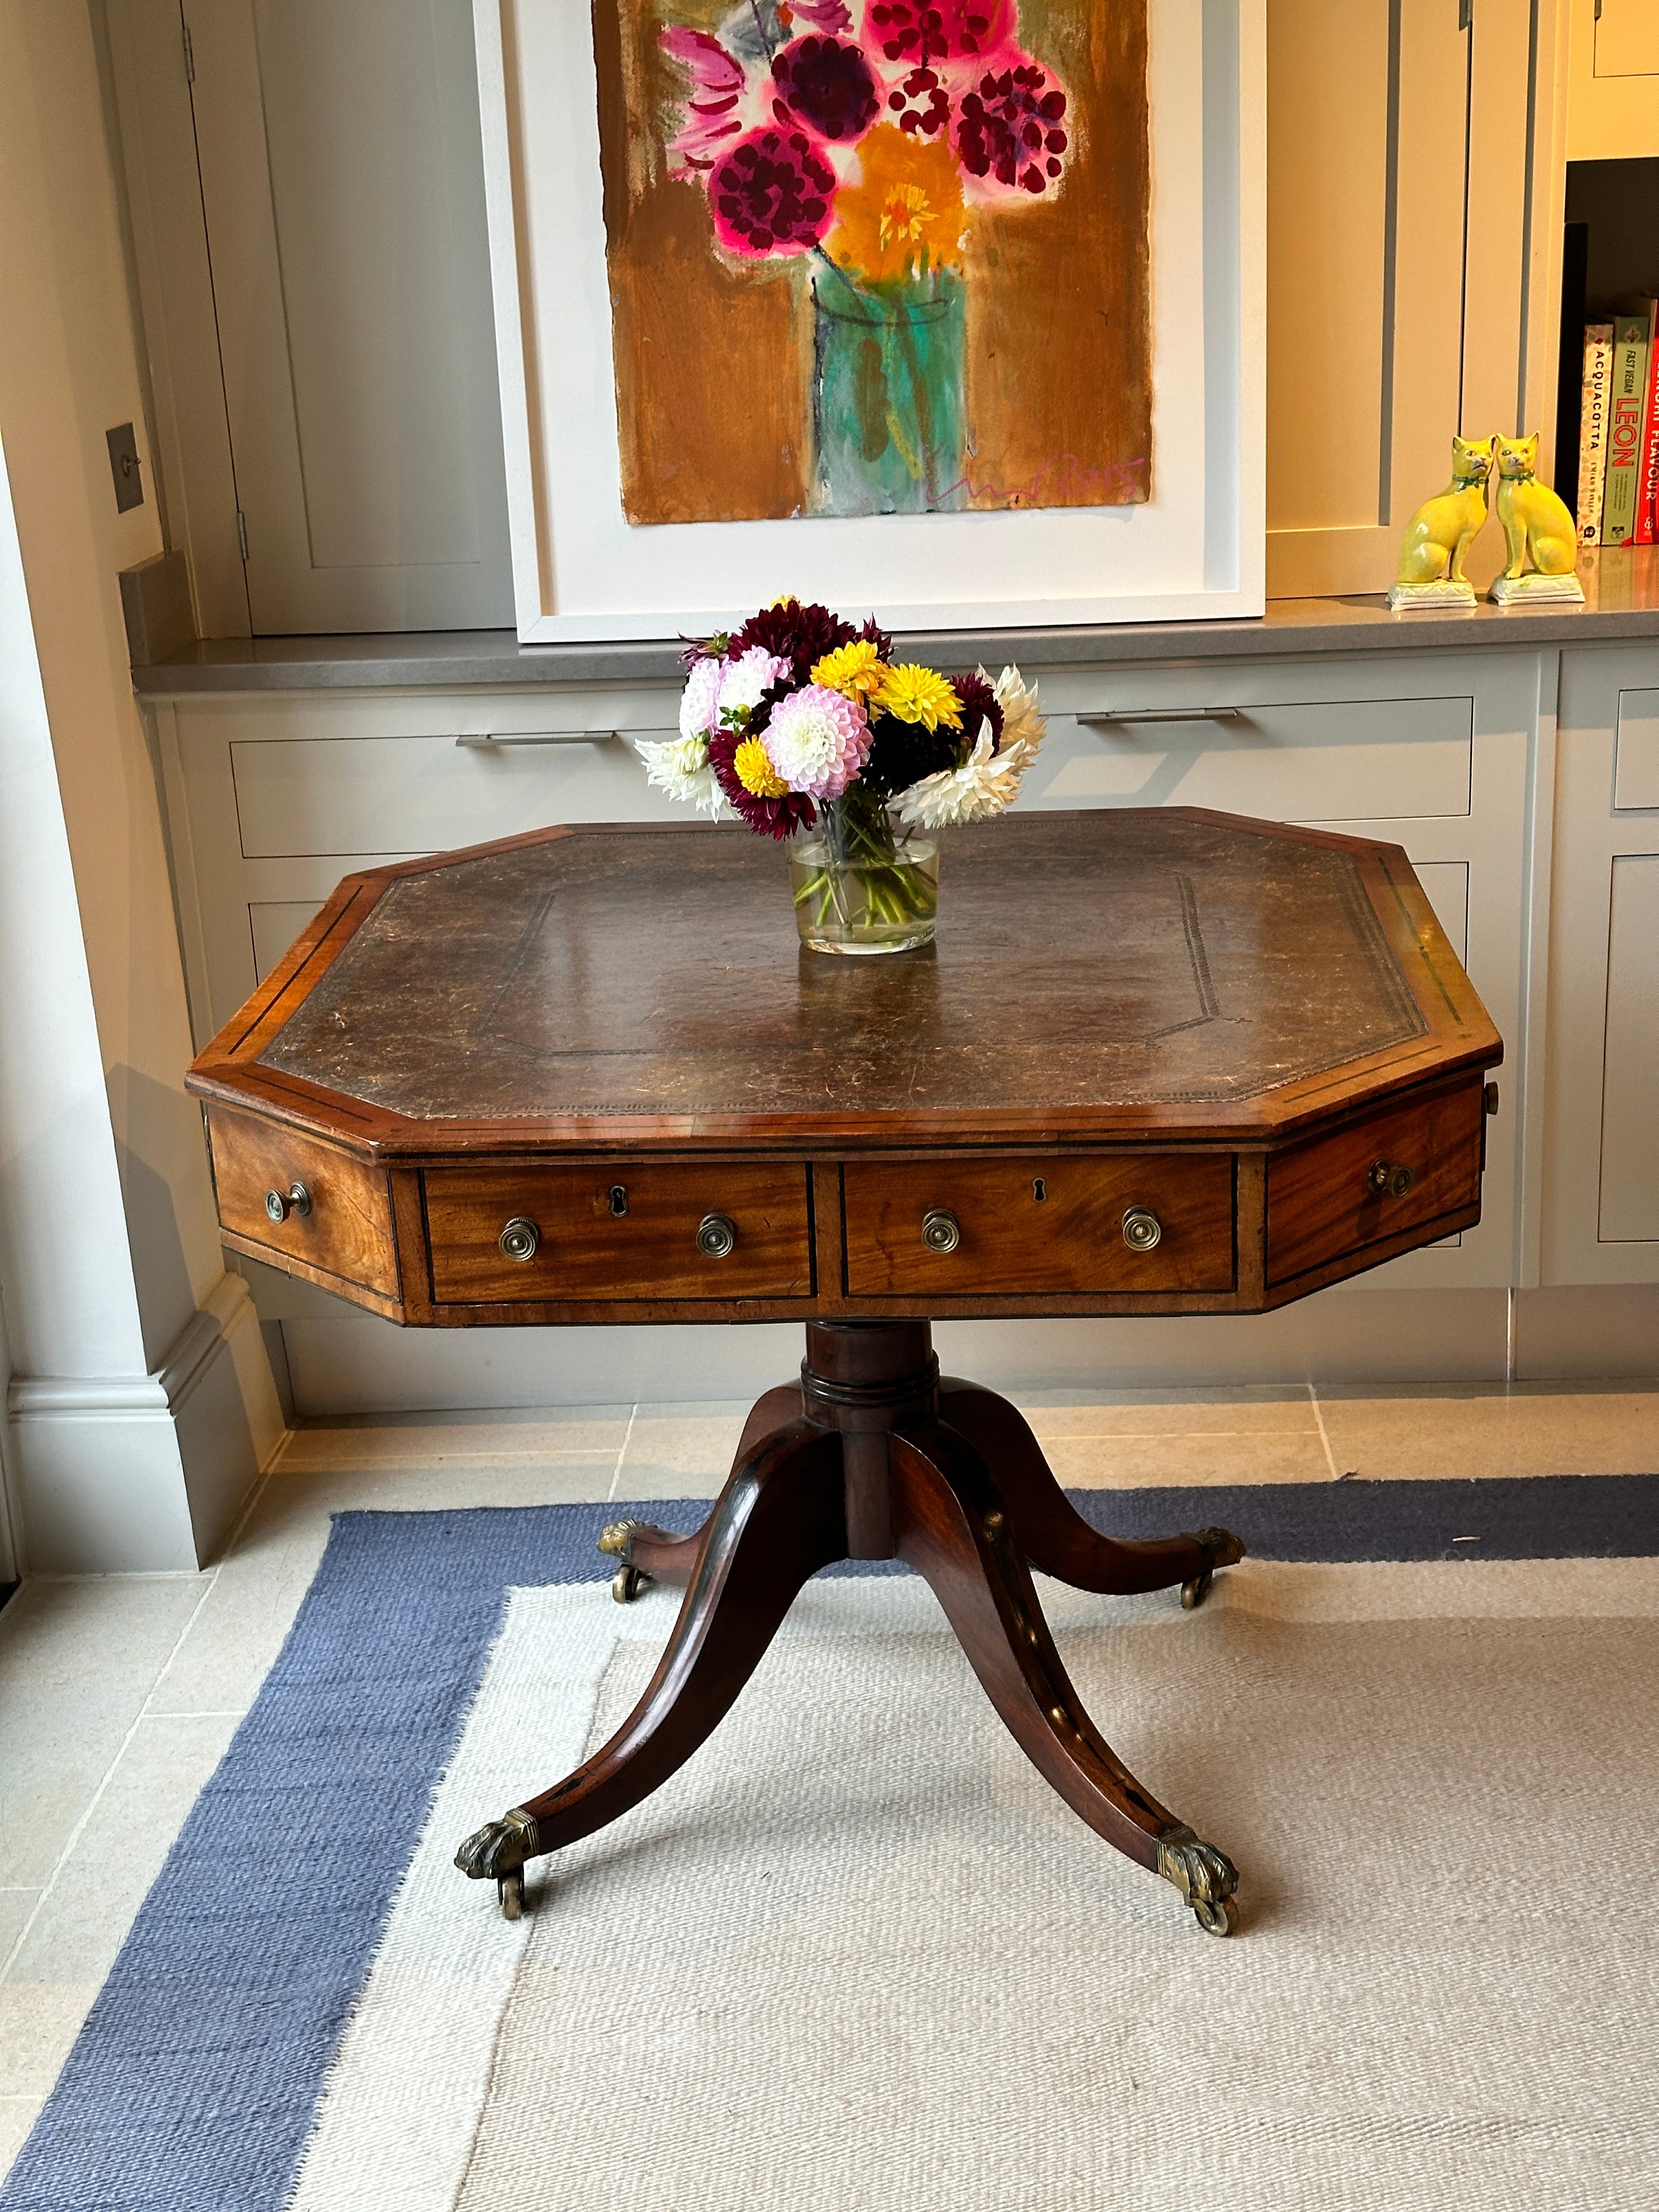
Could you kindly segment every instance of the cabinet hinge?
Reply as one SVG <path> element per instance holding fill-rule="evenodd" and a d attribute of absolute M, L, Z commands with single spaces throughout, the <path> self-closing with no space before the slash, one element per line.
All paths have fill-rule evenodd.
<path fill-rule="evenodd" d="M 236 514 L 237 533 L 241 560 L 245 565 L 248 559 L 248 543 L 245 514 L 239 507 Z"/>
<path fill-rule="evenodd" d="M 187 83 L 193 84 L 196 79 L 196 70 L 193 52 L 193 43 L 191 30 L 187 22 L 182 22 L 181 26 Z"/>

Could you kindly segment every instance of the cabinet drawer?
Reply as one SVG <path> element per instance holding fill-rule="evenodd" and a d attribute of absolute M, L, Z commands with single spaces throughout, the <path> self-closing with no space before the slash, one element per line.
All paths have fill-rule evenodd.
<path fill-rule="evenodd" d="M 491 1167 L 428 1170 L 424 1177 L 434 1297 L 438 1304 L 808 1297 L 812 1291 L 808 1171 L 804 1165 L 767 1167 L 713 1162 L 703 1164 Z M 501 1237 L 513 1220 L 531 1224 L 534 1249 L 520 1260 L 502 1252 Z M 720 1251 L 721 1231 L 711 1231 L 712 1250 L 699 1243 L 699 1230 L 712 1217 L 730 1224 L 731 1249 Z"/>
<path fill-rule="evenodd" d="M 1226 1291 L 1234 1285 L 1233 1163 L 1230 1155 L 1037 1158 L 849 1164 L 844 1170 L 847 1287 L 853 1296 L 975 1296 Z M 1125 1215 L 1140 1208 L 1154 1216 L 1159 1234 L 1151 1249 L 1136 1249 L 1125 1241 Z M 929 1215 L 948 1215 L 957 1232 L 955 1243 L 937 1249 L 927 1238 Z"/>
<path fill-rule="evenodd" d="M 1268 1162 L 1267 1280 L 1275 1285 L 1404 1231 L 1479 1204 L 1483 1118 L 1482 1082 L 1477 1079 L 1466 1087 L 1423 1102 L 1401 1103 L 1322 1139 L 1276 1155 Z M 1372 1171 L 1386 1164 L 1391 1170 L 1409 1170 L 1410 1187 L 1402 1192 L 1373 1187 Z"/>
<path fill-rule="evenodd" d="M 220 1218 L 223 1228 L 277 1255 L 275 1264 L 293 1259 L 396 1300 L 399 1292 L 388 1182 L 384 1172 L 281 1125 L 216 1107 L 209 1111 L 209 1127 Z M 285 1201 L 295 1184 L 303 1187 L 310 1209 L 302 1212 L 289 1200 L 284 1218 L 272 1219 L 266 1194 L 274 1191 Z"/>

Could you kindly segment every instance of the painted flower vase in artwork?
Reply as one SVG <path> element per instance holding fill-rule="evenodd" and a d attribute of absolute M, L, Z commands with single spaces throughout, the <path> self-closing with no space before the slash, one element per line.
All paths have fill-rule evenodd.
<path fill-rule="evenodd" d="M 848 272 L 827 263 L 815 272 L 813 420 L 817 467 L 813 503 L 817 512 L 842 515 L 940 512 L 965 504 L 964 285 L 957 271 L 936 268 L 913 283 L 878 287 L 860 286 Z"/>
<path fill-rule="evenodd" d="M 819 805 L 815 828 L 790 841 L 789 869 L 798 931 L 804 945 L 816 951 L 847 955 L 871 955 L 913 950 L 933 940 L 939 899 L 939 833 L 908 824 L 872 793 L 854 784 L 841 798 Z"/>

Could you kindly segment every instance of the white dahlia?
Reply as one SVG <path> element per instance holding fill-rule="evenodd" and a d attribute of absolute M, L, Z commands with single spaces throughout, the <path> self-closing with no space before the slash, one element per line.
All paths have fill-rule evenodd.
<path fill-rule="evenodd" d="M 703 739 L 719 726 L 720 694 L 727 664 L 720 659 L 702 659 L 694 663 L 688 674 L 679 707 L 679 726 L 684 739 Z"/>
<path fill-rule="evenodd" d="M 635 738 L 635 745 L 646 767 L 648 783 L 664 791 L 672 800 L 692 805 L 718 820 L 726 805 L 715 774 L 709 763 L 707 739 L 697 734 L 659 741 Z"/>
<path fill-rule="evenodd" d="M 1036 688 L 1025 686 L 1016 666 L 1007 665 L 993 687 L 1004 716 L 1003 743 L 1005 749 L 1011 740 L 1024 745 L 1024 765 L 1028 767 L 1039 749 L 1046 730 L 1046 720 L 1038 705 Z M 977 672 L 988 683 L 991 679 L 981 666 Z"/>
<path fill-rule="evenodd" d="M 753 709 L 767 689 L 790 675 L 792 664 L 757 646 L 749 648 L 735 660 L 722 664 L 723 672 L 719 695 L 719 708 L 721 717 Z"/>
<path fill-rule="evenodd" d="M 902 820 L 932 830 L 987 819 L 1006 810 L 1016 799 L 1024 775 L 1036 756 L 1047 726 L 1033 688 L 1027 689 L 1015 667 L 1008 666 L 993 687 L 1005 717 L 1000 744 L 994 752 L 989 722 L 981 719 L 971 753 L 960 767 L 927 776 L 902 793 L 896 803 Z M 988 684 L 992 680 L 981 667 L 978 672 Z"/>

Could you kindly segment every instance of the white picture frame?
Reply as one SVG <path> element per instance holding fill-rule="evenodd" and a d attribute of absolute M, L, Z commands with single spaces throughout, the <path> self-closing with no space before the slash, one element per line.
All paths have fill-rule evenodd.
<path fill-rule="evenodd" d="M 1150 0 L 1153 494 L 1145 505 L 845 518 L 819 517 L 638 526 L 623 516 L 590 11 L 586 0 L 474 0 L 491 266 L 518 634 L 524 643 L 606 642 L 702 634 L 725 626 L 787 589 L 905 631 L 1000 629 L 1261 616 L 1265 580 L 1266 0 Z"/>

